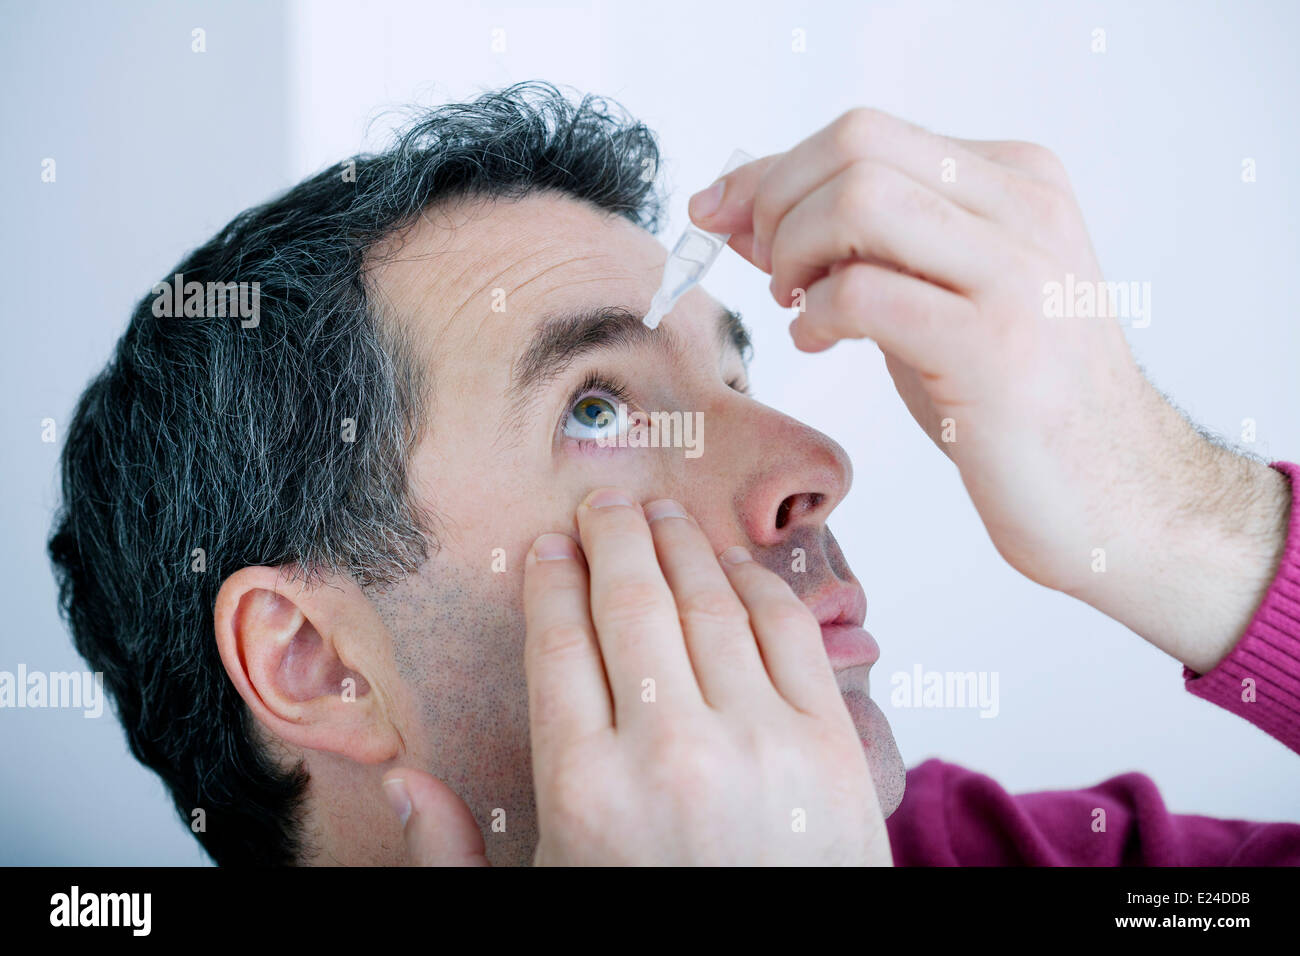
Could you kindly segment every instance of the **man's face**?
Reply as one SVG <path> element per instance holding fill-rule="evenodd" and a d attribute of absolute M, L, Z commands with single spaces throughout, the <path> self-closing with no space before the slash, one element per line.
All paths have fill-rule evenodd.
<path fill-rule="evenodd" d="M 536 843 L 523 646 L 522 573 L 525 555 L 537 535 L 554 530 L 577 536 L 575 508 L 594 487 L 616 485 L 642 499 L 675 498 L 695 517 L 717 551 L 739 543 L 782 577 L 823 618 L 858 587 L 825 522 L 852 482 L 844 450 L 826 437 L 747 396 L 746 370 L 726 311 L 698 287 L 685 296 L 653 333 L 639 323 L 660 281 L 666 251 L 651 235 L 624 220 L 559 195 L 534 195 L 515 202 L 466 202 L 432 211 L 393 245 L 369 277 L 380 301 L 416 344 L 430 383 L 428 419 L 409 471 L 413 492 L 433 516 L 437 550 L 423 568 L 377 601 L 394 640 L 396 666 L 410 698 L 403 734 L 411 763 L 426 768 L 465 799 L 484 833 L 489 857 L 496 864 L 527 863 Z M 865 745 L 885 815 L 901 800 L 904 772 L 888 724 L 865 694 L 870 663 L 827 645 L 839 683 Z M 694 447 L 601 447 L 596 440 L 619 435 L 615 413 L 622 402 L 631 413 L 678 412 L 705 427 L 693 435 Z"/>

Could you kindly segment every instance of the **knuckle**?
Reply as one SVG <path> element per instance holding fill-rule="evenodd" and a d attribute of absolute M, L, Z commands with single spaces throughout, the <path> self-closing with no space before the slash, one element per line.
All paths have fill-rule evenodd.
<path fill-rule="evenodd" d="M 788 293 L 788 276 L 797 258 L 795 245 L 788 227 L 790 220 L 786 219 L 778 225 L 771 237 L 769 253 L 773 267 L 772 278 L 772 286 Z"/>
<path fill-rule="evenodd" d="M 662 591 L 653 581 L 641 578 L 632 578 L 609 583 L 600 605 L 604 615 L 621 619 L 637 619 L 655 609 L 660 605 L 662 598 Z"/>
<path fill-rule="evenodd" d="M 582 843 L 599 837 L 597 820 L 602 819 L 606 800 L 603 791 L 594 784 L 601 778 L 589 768 L 570 761 L 565 767 L 556 770 L 545 784 L 546 821 L 553 834 Z"/>
<path fill-rule="evenodd" d="M 826 304 L 827 314 L 824 318 L 831 324 L 836 324 L 861 310 L 871 292 L 871 269 L 851 265 L 829 280 Z"/>
<path fill-rule="evenodd" d="M 690 626 L 723 625 L 734 628 L 748 623 L 748 617 L 740 603 L 734 596 L 718 590 L 711 590 L 692 595 L 680 603 L 679 614 L 684 623 Z"/>
<path fill-rule="evenodd" d="M 1034 220 L 1042 225 L 1050 235 L 1069 225 L 1074 216 L 1074 204 L 1072 199 L 1059 189 L 1046 185 L 1035 184 L 1027 190 L 1025 201 Z"/>
<path fill-rule="evenodd" d="M 845 175 L 842 190 L 841 203 L 851 214 L 841 221 L 858 226 L 890 201 L 897 188 L 895 178 L 886 167 L 881 164 L 868 161 L 858 161 Z"/>
<path fill-rule="evenodd" d="M 589 649 L 590 639 L 585 629 L 576 623 L 565 623 L 543 627 L 534 631 L 534 639 L 528 643 L 534 658 L 564 658 L 584 653 Z"/>
<path fill-rule="evenodd" d="M 1013 142 L 1009 147 L 1013 162 L 1034 174 L 1053 181 L 1059 181 L 1064 178 L 1064 165 L 1056 154 L 1049 149 L 1038 144 L 1029 142 Z"/>
<path fill-rule="evenodd" d="M 868 107 L 858 107 L 849 110 L 833 123 L 831 133 L 831 140 L 836 153 L 843 157 L 866 156 L 875 141 L 880 137 L 885 115 L 879 111 Z"/>
<path fill-rule="evenodd" d="M 755 236 L 770 241 L 776 229 L 779 211 L 778 206 L 780 200 L 772 188 L 764 188 L 768 183 L 769 171 L 760 181 L 755 191 L 752 218 Z"/>
<path fill-rule="evenodd" d="M 728 757 L 723 748 L 710 735 L 694 732 L 690 728 L 674 726 L 663 730 L 650 745 L 650 759 L 656 781 L 659 787 L 670 792 L 677 798 L 697 805 L 718 788 L 726 776 Z"/>
<path fill-rule="evenodd" d="M 783 632 L 794 633 L 810 633 L 819 629 L 816 619 L 804 604 L 797 601 L 773 601 L 761 612 L 770 626 Z"/>
<path fill-rule="evenodd" d="M 582 519 L 582 532 L 584 536 L 602 540 L 607 543 L 620 544 L 626 541 L 636 541 L 646 527 L 645 520 L 639 509 L 621 506 L 588 510 Z"/>
<path fill-rule="evenodd" d="M 942 229 L 947 229 L 953 224 L 957 208 L 946 198 L 931 190 L 920 186 L 909 180 L 904 182 L 900 195 L 900 202 L 904 215 L 914 216 L 921 221 L 926 221 Z"/>

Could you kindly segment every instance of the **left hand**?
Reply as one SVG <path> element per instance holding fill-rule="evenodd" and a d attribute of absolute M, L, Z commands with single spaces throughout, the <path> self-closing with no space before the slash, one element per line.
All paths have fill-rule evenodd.
<path fill-rule="evenodd" d="M 706 215 L 705 192 L 692 198 L 692 219 L 703 229 L 732 235 L 731 246 L 770 275 L 777 303 L 803 308 L 790 328 L 797 347 L 818 352 L 845 338 L 873 338 L 884 353 L 888 370 L 913 417 L 955 464 L 998 551 L 1018 570 L 1041 584 L 1074 594 L 1127 624 L 1193 668 L 1208 668 L 1228 652 L 1271 577 L 1270 559 L 1280 547 L 1277 508 L 1285 494 L 1283 477 L 1210 444 L 1145 381 L 1114 318 L 1048 318 L 1047 283 L 1087 285 L 1109 305 L 1097 260 L 1062 165 L 1047 149 L 1029 143 L 968 141 L 938 136 L 883 113 L 859 108 L 787 151 L 749 164 L 726 176 L 720 204 Z M 1266 545 L 1236 532 L 1244 524 L 1268 532 Z M 1104 550 L 1108 571 L 1096 572 L 1097 548 Z M 1191 552 L 1199 564 L 1186 565 L 1173 555 Z M 1226 575 L 1230 581 L 1204 591 L 1205 582 Z M 1151 601 L 1153 582 L 1168 599 Z"/>

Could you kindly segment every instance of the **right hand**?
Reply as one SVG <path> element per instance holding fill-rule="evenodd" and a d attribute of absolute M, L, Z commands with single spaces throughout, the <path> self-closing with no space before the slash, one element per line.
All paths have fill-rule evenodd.
<path fill-rule="evenodd" d="M 525 565 L 526 667 L 540 841 L 535 856 L 536 865 L 891 865 L 890 845 L 867 759 L 830 666 L 816 619 L 782 579 L 736 548 L 720 561 L 694 519 L 663 514 L 664 501 L 641 507 L 627 494 L 604 488 L 590 494 L 577 511 L 582 548 L 566 535 L 543 535 L 533 544 Z M 483 863 L 483 842 L 463 804 L 449 812 L 442 789 L 423 785 L 415 790 L 441 802 L 445 828 L 418 805 L 406 831 L 413 858 L 422 862 Z"/>

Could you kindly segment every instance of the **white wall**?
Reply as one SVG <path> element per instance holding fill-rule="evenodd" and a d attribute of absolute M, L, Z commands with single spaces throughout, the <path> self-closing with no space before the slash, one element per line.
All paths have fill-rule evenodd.
<path fill-rule="evenodd" d="M 0 670 L 60 672 L 85 668 L 57 614 L 55 586 L 44 547 L 57 494 L 55 464 L 75 401 L 92 376 L 104 366 L 136 302 L 191 249 L 205 241 L 238 212 L 288 185 L 283 10 L 248 0 L 216 4 L 57 2 L 3 4 L 0 10 L 0 209 L 0 319 L 4 328 L 0 382 L 0 601 Z M 99 719 L 85 719 L 79 710 L 0 709 L 0 864 L 191 865 L 207 859 L 172 807 L 160 780 L 129 756 L 121 726 L 108 708 Z M 41 421 L 55 419 L 57 443 L 43 443 Z M 206 53 L 192 52 L 192 29 L 206 30 Z M 44 158 L 55 159 L 55 182 L 41 181 Z"/>

